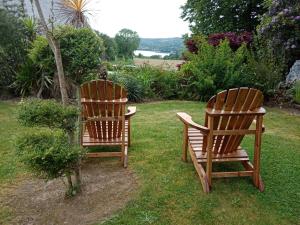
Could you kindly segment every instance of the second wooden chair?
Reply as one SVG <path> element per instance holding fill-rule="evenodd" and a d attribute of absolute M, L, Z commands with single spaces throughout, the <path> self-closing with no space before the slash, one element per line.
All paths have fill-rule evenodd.
<path fill-rule="evenodd" d="M 136 112 L 136 107 L 128 107 L 128 111 L 126 113 L 125 110 L 127 99 L 127 92 L 121 86 L 114 84 L 110 81 L 102 80 L 93 80 L 95 81 L 88 82 L 81 85 L 81 100 L 82 112 L 81 145 L 84 147 L 107 146 L 119 146 L 122 150 L 119 152 L 93 152 L 87 153 L 87 157 L 120 157 L 123 163 L 124 167 L 127 167 L 128 155 L 128 147 L 131 143 L 130 136 L 130 119 Z"/>
<path fill-rule="evenodd" d="M 187 149 L 189 151 L 192 161 L 201 181 L 204 192 L 208 193 L 211 189 L 212 185 L 212 178 L 225 177 L 240 177 L 249 176 L 253 178 L 253 183 L 261 192 L 265 189 L 260 174 L 260 161 L 262 133 L 264 132 L 263 119 L 265 111 L 262 107 L 263 99 L 263 94 L 258 90 L 250 88 L 237 88 L 220 92 L 208 101 L 205 116 L 205 125 L 201 126 L 193 121 L 191 116 L 185 113 L 176 113 L 184 125 L 183 140 L 183 160 L 187 162 Z M 224 162 L 240 162 L 245 170 L 241 171 L 221 172 L 213 171 L 213 163 L 220 163 Z M 255 135 L 253 165 L 250 161 L 248 154 L 240 145 L 245 135 Z M 253 122 L 257 124 L 251 129 L 250 127 Z"/>

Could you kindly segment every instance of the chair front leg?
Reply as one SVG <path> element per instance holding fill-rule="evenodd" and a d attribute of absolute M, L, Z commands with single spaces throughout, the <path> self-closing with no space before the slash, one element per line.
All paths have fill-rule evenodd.
<path fill-rule="evenodd" d="M 182 160 L 185 162 L 187 162 L 187 158 L 188 142 L 188 125 L 184 124 L 183 135 L 183 143 L 182 156 Z"/>
<path fill-rule="evenodd" d="M 262 133 L 263 117 L 261 116 L 257 116 L 256 127 L 255 141 L 254 148 L 254 166 L 253 181 L 255 186 L 261 191 L 263 191 L 264 187 L 263 186 L 262 180 L 260 176 L 260 165 L 261 145 Z"/>
<path fill-rule="evenodd" d="M 210 116 L 208 118 L 208 124 L 209 132 L 207 138 L 207 150 L 206 148 L 207 154 L 207 160 L 206 171 L 206 175 L 208 180 L 208 184 L 210 188 L 212 185 L 212 160 L 213 142 L 213 136 L 214 118 Z"/>
<path fill-rule="evenodd" d="M 128 139 L 128 147 L 132 146 L 131 145 L 131 130 L 130 117 L 128 120 L 128 135 L 127 133 L 128 137 L 127 136 Z"/>

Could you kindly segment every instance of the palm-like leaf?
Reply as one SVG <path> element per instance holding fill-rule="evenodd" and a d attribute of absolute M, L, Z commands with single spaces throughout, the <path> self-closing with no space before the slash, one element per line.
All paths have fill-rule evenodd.
<path fill-rule="evenodd" d="M 88 6 L 90 2 L 90 0 L 60 0 L 62 1 L 58 3 L 58 15 L 64 22 L 72 25 L 77 28 L 85 27 L 89 26 L 88 19 L 87 15 L 91 14 L 89 8 L 88 10 Z"/>

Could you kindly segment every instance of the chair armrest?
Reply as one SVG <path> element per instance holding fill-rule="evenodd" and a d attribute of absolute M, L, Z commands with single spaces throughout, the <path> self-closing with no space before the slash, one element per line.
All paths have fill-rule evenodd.
<path fill-rule="evenodd" d="M 263 107 L 261 107 L 257 109 L 252 111 L 248 110 L 249 111 L 236 111 L 238 112 L 232 111 L 216 110 L 209 108 L 206 109 L 206 113 L 210 116 L 230 116 L 247 115 L 263 115 L 267 112 L 266 111 Z"/>
<path fill-rule="evenodd" d="M 128 111 L 125 115 L 125 118 L 128 119 L 132 116 L 135 115 L 136 111 L 136 107 L 134 106 L 130 106 L 129 108 L 128 106 Z"/>
<path fill-rule="evenodd" d="M 177 116 L 185 125 L 189 125 L 188 126 L 196 129 L 200 131 L 204 134 L 208 134 L 209 130 L 207 127 L 203 126 L 198 124 L 193 121 L 191 116 L 183 112 L 179 112 L 178 114 L 177 112 Z"/>

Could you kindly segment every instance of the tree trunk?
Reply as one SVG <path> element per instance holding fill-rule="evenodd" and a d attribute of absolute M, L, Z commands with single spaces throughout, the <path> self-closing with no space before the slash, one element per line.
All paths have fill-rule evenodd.
<path fill-rule="evenodd" d="M 54 38 L 47 25 L 40 5 L 39 0 L 34 0 L 35 5 L 37 9 L 38 14 L 45 33 L 47 39 L 50 47 L 55 57 L 55 59 L 57 70 L 60 87 L 61 97 L 63 105 L 66 105 L 68 102 L 68 97 L 66 87 L 65 79 L 62 61 L 60 46 L 58 41 Z"/>
<path fill-rule="evenodd" d="M 75 187 L 77 191 L 77 192 L 81 192 L 81 161 L 79 158 L 78 160 L 73 169 L 74 169 L 75 177 Z M 76 141 L 74 131 L 68 131 L 70 132 L 66 132 L 68 133 L 68 137 L 70 145 L 72 146 L 76 145 Z"/>
<path fill-rule="evenodd" d="M 73 187 L 72 178 L 70 173 L 66 173 L 66 175 L 68 183 L 68 191 L 72 191 L 71 192 L 73 191 Z"/>
<path fill-rule="evenodd" d="M 57 68 L 57 72 L 59 81 L 61 96 L 63 105 L 66 105 L 68 102 L 68 96 L 67 92 L 65 79 L 63 66 L 62 61 L 60 45 L 58 41 L 57 40 L 53 40 L 55 52 L 54 53 Z"/>
<path fill-rule="evenodd" d="M 75 183 L 77 190 L 77 192 L 81 192 L 81 160 L 79 159 L 75 168 L 74 167 L 75 175 Z"/>

